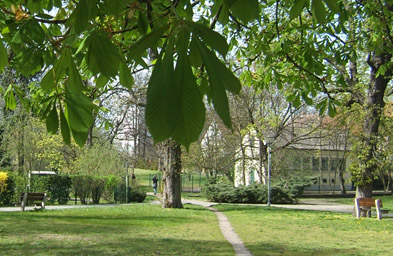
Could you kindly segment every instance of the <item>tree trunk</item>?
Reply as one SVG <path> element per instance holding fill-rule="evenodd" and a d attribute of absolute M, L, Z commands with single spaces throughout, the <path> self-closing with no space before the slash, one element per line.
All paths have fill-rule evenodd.
<path fill-rule="evenodd" d="M 182 170 L 181 161 L 181 146 L 178 144 L 173 142 L 169 142 L 167 147 L 167 151 L 166 155 L 167 159 L 163 177 L 163 208 L 182 208 L 183 206 L 181 200 L 181 168 Z"/>
<path fill-rule="evenodd" d="M 368 92 L 366 104 L 366 115 L 364 127 L 363 145 L 367 148 L 364 158 L 364 166 L 365 166 L 363 174 L 356 191 L 356 198 L 363 197 L 370 198 L 372 197 L 373 185 L 372 183 L 375 175 L 375 171 L 378 167 L 374 160 L 374 154 L 377 149 L 377 142 L 379 134 L 379 128 L 381 116 L 385 104 L 384 99 L 385 91 L 389 82 L 392 71 L 387 71 L 384 75 L 380 74 L 378 77 L 377 72 L 380 66 L 389 62 L 392 56 L 391 54 L 377 54 L 374 52 L 369 56 L 368 63 L 371 67 L 370 78 L 370 82 L 368 88 Z"/>
<path fill-rule="evenodd" d="M 342 172 L 341 167 L 339 173 L 340 183 L 341 193 L 342 195 L 346 195 L 347 193 L 345 186 L 345 180 L 343 174 L 343 170 Z"/>

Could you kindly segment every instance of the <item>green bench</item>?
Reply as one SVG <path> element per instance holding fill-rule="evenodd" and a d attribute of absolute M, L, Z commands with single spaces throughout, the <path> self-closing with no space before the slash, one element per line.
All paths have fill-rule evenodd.
<path fill-rule="evenodd" d="M 27 193 L 22 193 L 21 198 L 21 210 L 24 211 L 26 206 L 29 201 L 32 202 L 39 202 L 39 204 L 41 207 L 41 208 L 45 209 L 45 205 L 47 198 L 46 193 L 33 193 L 25 192 Z"/>

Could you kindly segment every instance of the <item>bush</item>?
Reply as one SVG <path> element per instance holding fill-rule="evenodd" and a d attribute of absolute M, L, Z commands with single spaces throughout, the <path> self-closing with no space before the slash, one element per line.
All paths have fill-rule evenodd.
<path fill-rule="evenodd" d="M 114 199 L 114 193 L 119 183 L 119 178 L 113 175 L 110 175 L 106 177 L 106 180 L 105 189 L 102 195 L 103 199 L 107 200 L 105 201 L 112 202 Z"/>
<path fill-rule="evenodd" d="M 129 203 L 130 201 L 131 200 L 126 201 L 126 186 L 123 182 L 122 184 L 119 184 L 116 189 L 114 194 L 115 202 L 125 203 Z M 130 199 L 131 187 L 128 187 L 128 199 Z"/>
<path fill-rule="evenodd" d="M 9 173 L 1 170 L 0 175 L 0 205 L 7 205 L 11 204 L 15 191 L 15 186 L 14 177 Z"/>
<path fill-rule="evenodd" d="M 71 182 L 71 177 L 63 175 L 53 175 L 45 177 L 44 182 L 45 188 L 45 192 L 47 192 L 50 199 L 50 202 L 53 203 L 56 201 L 60 204 L 66 204 L 69 200 L 69 195 L 71 191 L 72 181 Z"/>
<path fill-rule="evenodd" d="M 146 197 L 146 192 L 143 191 L 137 188 L 131 188 L 130 193 L 130 194 L 129 198 L 130 202 L 138 202 L 140 203 L 144 201 Z"/>
<path fill-rule="evenodd" d="M 267 203 L 268 199 L 268 191 L 267 186 L 262 185 L 258 184 L 254 184 L 249 186 L 240 186 L 236 188 L 232 184 L 219 182 L 217 183 L 214 181 L 208 185 L 202 190 L 207 199 L 215 202 L 230 203 Z M 281 204 L 284 203 L 292 203 L 296 200 L 286 191 L 280 187 L 274 185 L 271 189 L 271 203 Z"/>
<path fill-rule="evenodd" d="M 90 177 L 91 179 L 91 184 L 90 189 L 91 187 L 92 198 L 93 204 L 99 204 L 100 199 L 102 194 L 105 189 L 105 187 L 107 179 L 104 177 Z"/>
<path fill-rule="evenodd" d="M 75 195 L 80 198 L 81 203 L 83 204 L 87 204 L 88 202 L 89 197 L 91 194 L 91 177 L 86 175 L 76 175 L 71 177 L 72 183 L 72 189 Z"/>
<path fill-rule="evenodd" d="M 31 175 L 30 182 L 30 192 L 47 192 L 48 194 L 47 188 L 47 184 L 48 184 L 47 180 L 49 177 L 50 176 L 42 175 Z"/>
<path fill-rule="evenodd" d="M 310 177 L 296 176 L 286 179 L 281 179 L 277 184 L 276 182 L 275 186 L 281 187 L 297 202 L 298 198 L 302 196 L 304 193 L 305 189 L 316 183 L 317 179 L 317 177 Z"/>

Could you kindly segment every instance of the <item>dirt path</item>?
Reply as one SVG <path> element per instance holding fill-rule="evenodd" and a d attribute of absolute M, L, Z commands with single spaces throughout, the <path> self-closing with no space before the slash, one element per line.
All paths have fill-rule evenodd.
<path fill-rule="evenodd" d="M 216 214 L 221 232 L 226 239 L 232 246 L 235 252 L 235 256 L 252 256 L 251 252 L 246 248 L 244 244 L 241 240 L 238 235 L 233 229 L 228 219 L 225 214 L 216 209 L 210 206 L 213 206 L 217 203 L 214 203 L 202 201 L 190 199 L 183 199 L 183 204 L 186 203 L 197 205 L 199 205 L 205 207 Z"/>

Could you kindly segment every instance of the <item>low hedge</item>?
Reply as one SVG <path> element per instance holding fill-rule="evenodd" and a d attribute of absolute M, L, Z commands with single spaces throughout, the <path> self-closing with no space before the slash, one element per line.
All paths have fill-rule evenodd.
<path fill-rule="evenodd" d="M 146 192 L 145 192 L 140 189 L 136 187 L 132 188 L 133 187 L 128 187 L 128 202 L 126 199 L 126 188 L 125 184 L 119 184 L 115 192 L 115 201 L 118 202 L 123 203 L 138 202 L 142 202 L 145 200 L 146 196 Z"/>
<path fill-rule="evenodd" d="M 214 202 L 229 203 L 254 203 L 265 204 L 268 200 L 268 189 L 266 185 L 254 184 L 247 186 L 243 186 L 235 187 L 231 184 L 227 182 L 221 182 L 214 180 L 204 187 L 202 191 L 207 199 Z M 298 202 L 298 197 L 302 195 L 305 189 L 313 184 L 314 179 L 305 177 L 303 178 L 294 178 L 287 180 L 281 180 L 277 183 L 272 185 L 271 190 L 271 203 L 278 204 L 289 204 Z"/>

